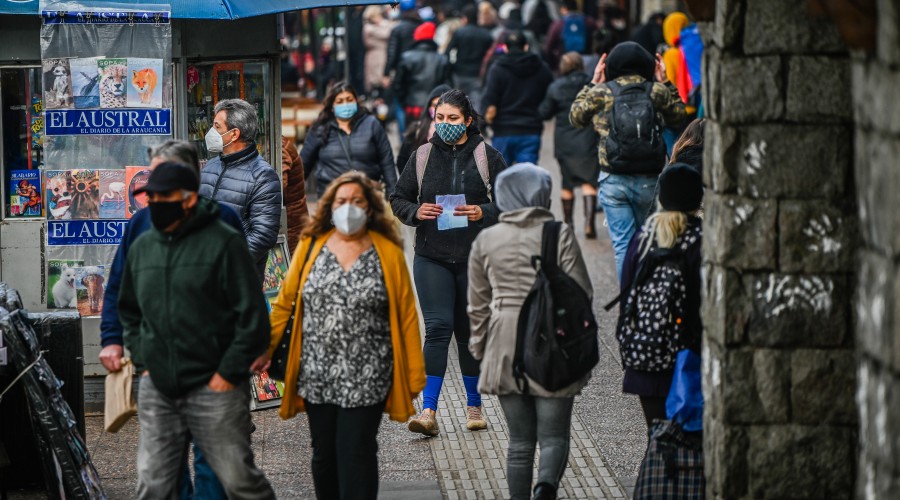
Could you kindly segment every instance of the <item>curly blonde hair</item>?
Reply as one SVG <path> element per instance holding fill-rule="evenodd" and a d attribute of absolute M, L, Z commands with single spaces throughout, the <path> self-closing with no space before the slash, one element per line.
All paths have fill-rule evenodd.
<path fill-rule="evenodd" d="M 397 224 L 397 220 L 388 209 L 383 192 L 378 184 L 368 178 L 364 173 L 352 171 L 343 174 L 332 181 L 326 189 L 319 201 L 317 213 L 303 231 L 302 237 L 322 236 L 334 228 L 332 221 L 332 206 L 337 192 L 340 187 L 346 184 L 354 183 L 360 186 L 371 210 L 371 215 L 367 223 L 368 229 L 375 231 L 401 247 L 403 243 Z"/>

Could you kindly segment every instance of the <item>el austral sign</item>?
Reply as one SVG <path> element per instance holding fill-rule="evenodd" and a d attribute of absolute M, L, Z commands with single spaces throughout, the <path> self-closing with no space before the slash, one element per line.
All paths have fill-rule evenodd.
<path fill-rule="evenodd" d="M 45 136 L 100 135 L 171 135 L 172 131 L 171 120 L 171 109 L 108 109 L 86 110 L 73 109 L 57 110 L 45 110 Z"/>
<path fill-rule="evenodd" d="M 122 240 L 128 220 L 122 219 L 113 220 L 47 220 L 48 246 L 95 245 L 119 245 Z"/>

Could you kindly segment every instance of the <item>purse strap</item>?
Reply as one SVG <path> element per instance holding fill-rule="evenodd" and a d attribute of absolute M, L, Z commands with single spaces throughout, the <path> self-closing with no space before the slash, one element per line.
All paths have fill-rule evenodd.
<path fill-rule="evenodd" d="M 293 301 L 292 302 L 292 316 L 296 310 L 297 297 L 300 297 L 302 282 L 302 276 L 305 268 L 317 239 L 317 236 L 313 235 L 312 237 L 300 269 L 300 280 L 299 280 L 297 292 Z"/>
<path fill-rule="evenodd" d="M 353 160 L 347 145 L 344 140 L 342 131 L 338 130 L 337 132 L 339 141 L 344 153 L 346 158 L 348 162 L 348 168 L 352 170 L 353 168 Z M 349 139 L 349 134 L 348 137 Z"/>

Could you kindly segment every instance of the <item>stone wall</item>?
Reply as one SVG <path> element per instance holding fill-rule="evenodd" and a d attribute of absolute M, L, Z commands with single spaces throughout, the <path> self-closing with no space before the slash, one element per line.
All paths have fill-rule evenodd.
<path fill-rule="evenodd" d="M 897 1 L 883 0 L 878 2 L 877 48 L 874 54 L 855 55 L 852 65 L 854 116 L 856 127 L 855 179 L 859 209 L 861 244 L 855 314 L 857 318 L 856 332 L 859 355 L 857 401 L 859 408 L 860 432 L 859 471 L 856 489 L 858 498 L 896 498 L 900 489 L 900 273 L 900 121 L 900 7 Z"/>
<path fill-rule="evenodd" d="M 854 348 L 852 299 L 854 295 L 858 222 L 853 170 L 853 138 L 850 58 L 832 23 L 809 18 L 804 0 L 718 0 L 714 20 L 702 27 L 707 46 L 704 71 L 704 95 L 708 121 L 705 134 L 705 240 L 704 343 L 705 449 L 708 498 L 845 498 L 853 495 L 857 460 L 856 360 Z M 880 177 L 874 184 L 886 190 L 877 202 L 881 211 L 889 199 L 897 200 L 897 190 L 882 186 Z M 870 255 L 872 274 L 877 274 L 885 263 Z M 882 151 L 887 175 L 890 151 Z M 900 363 L 900 349 L 893 358 Z"/>

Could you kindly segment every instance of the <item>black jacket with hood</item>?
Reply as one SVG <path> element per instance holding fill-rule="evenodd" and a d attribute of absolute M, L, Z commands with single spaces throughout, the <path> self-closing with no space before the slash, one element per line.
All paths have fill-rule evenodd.
<path fill-rule="evenodd" d="M 478 77 L 486 54 L 490 49 L 494 41 L 490 31 L 480 26 L 466 24 L 455 31 L 445 53 L 450 54 L 455 50 L 455 58 L 452 64 L 452 74 L 467 77 Z"/>
<path fill-rule="evenodd" d="M 501 57 L 490 69 L 488 73 L 482 98 L 482 112 L 491 106 L 496 106 L 497 114 L 490 126 L 496 136 L 531 135 L 540 135 L 544 125 L 538 109 L 546 94 L 548 87 L 553 81 L 553 74 L 539 56 L 527 52 L 515 51 Z"/>
<path fill-rule="evenodd" d="M 425 106 L 430 92 L 435 86 L 449 82 L 450 73 L 448 60 L 446 56 L 439 53 L 437 45 L 431 40 L 424 40 L 418 42 L 401 56 L 394 81 L 392 86 L 396 96 L 404 106 Z"/>
<path fill-rule="evenodd" d="M 570 108 L 580 90 L 591 81 L 591 77 L 580 71 L 574 71 L 566 75 L 562 76 L 551 84 L 543 101 L 538 109 L 542 119 L 548 120 L 555 117 L 554 139 L 555 157 L 584 157 L 594 161 L 596 154 L 598 138 L 597 134 L 592 128 L 577 128 L 570 124 L 569 119 Z"/>
<path fill-rule="evenodd" d="M 414 10 L 413 12 L 402 13 L 400 23 L 392 29 L 388 41 L 387 59 L 384 71 L 384 76 L 390 76 L 392 71 L 396 70 L 398 64 L 403 53 L 411 48 L 414 44 L 414 32 L 421 22 Z"/>
<path fill-rule="evenodd" d="M 429 141 L 433 146 L 425 171 L 420 198 L 415 164 L 416 154 L 411 156 L 398 181 L 397 186 L 390 198 L 393 213 L 405 224 L 416 228 L 415 254 L 442 262 L 453 263 L 466 262 L 474 239 L 481 230 L 498 222 L 499 210 L 495 202 L 493 188 L 497 175 L 507 166 L 501 154 L 491 146 L 486 146 L 491 190 L 489 193 L 477 168 L 474 155 L 475 147 L 484 141 L 474 124 L 468 131 L 468 139 L 464 145 L 449 146 L 435 134 Z M 435 203 L 437 195 L 465 194 L 467 204 L 478 204 L 483 212 L 483 218 L 476 222 L 468 222 L 468 227 L 438 231 L 437 220 L 420 221 L 416 215 L 421 203 Z"/>

